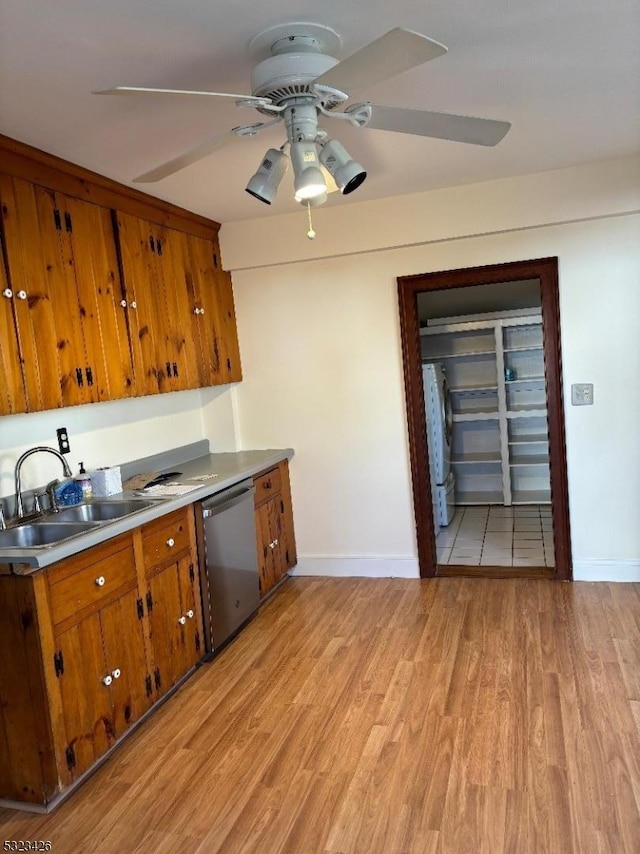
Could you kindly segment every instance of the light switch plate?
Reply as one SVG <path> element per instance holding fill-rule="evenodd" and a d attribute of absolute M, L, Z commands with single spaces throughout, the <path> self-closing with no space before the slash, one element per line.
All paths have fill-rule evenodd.
<path fill-rule="evenodd" d="M 594 401 L 593 383 L 577 383 L 571 385 L 571 403 L 576 406 L 587 405 L 592 405 Z"/>

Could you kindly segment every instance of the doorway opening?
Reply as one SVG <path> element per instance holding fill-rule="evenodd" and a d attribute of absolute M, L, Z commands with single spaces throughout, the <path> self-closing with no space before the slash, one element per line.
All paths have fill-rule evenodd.
<path fill-rule="evenodd" d="M 557 258 L 535 260 L 398 278 L 400 314 L 414 504 L 421 576 L 474 575 L 493 577 L 545 577 L 570 580 L 571 567 L 560 343 Z"/>

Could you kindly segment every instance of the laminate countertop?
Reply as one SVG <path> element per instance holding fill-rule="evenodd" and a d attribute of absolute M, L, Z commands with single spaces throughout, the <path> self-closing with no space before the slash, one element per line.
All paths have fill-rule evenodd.
<path fill-rule="evenodd" d="M 5 565 L 4 570 L 17 574 L 30 574 L 149 522 L 180 508 L 203 500 L 276 465 L 284 459 L 290 460 L 294 453 L 292 449 L 268 449 L 209 454 L 168 466 L 163 470 L 180 472 L 170 480 L 195 488 L 182 494 L 167 496 L 155 496 L 127 490 L 100 500 L 116 501 L 142 497 L 152 501 L 151 505 L 115 520 L 97 523 L 89 529 L 51 545 L 28 547 L 7 547 L 0 545 L 0 563 Z M 55 523 L 55 515 L 49 518 Z"/>

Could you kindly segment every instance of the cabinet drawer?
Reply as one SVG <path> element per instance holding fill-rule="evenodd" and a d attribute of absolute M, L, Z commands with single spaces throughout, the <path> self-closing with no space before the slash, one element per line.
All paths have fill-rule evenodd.
<path fill-rule="evenodd" d="M 113 551 L 101 557 L 97 556 L 90 558 L 84 555 L 84 560 L 73 559 L 60 566 L 59 570 L 54 569 L 49 571 L 50 602 L 53 622 L 56 626 L 91 606 L 99 607 L 102 602 L 110 598 L 118 589 L 128 587 L 134 588 L 137 582 L 133 548 L 129 546 L 123 549 Z"/>
<path fill-rule="evenodd" d="M 281 489 L 281 478 L 280 469 L 277 467 L 269 471 L 255 477 L 254 482 L 256 488 L 255 497 L 255 506 L 258 506 L 270 498 L 280 493 Z"/>
<path fill-rule="evenodd" d="M 154 566 L 190 547 L 189 516 L 188 507 L 174 512 L 154 522 L 144 526 L 142 530 L 142 542 L 145 570 Z"/>

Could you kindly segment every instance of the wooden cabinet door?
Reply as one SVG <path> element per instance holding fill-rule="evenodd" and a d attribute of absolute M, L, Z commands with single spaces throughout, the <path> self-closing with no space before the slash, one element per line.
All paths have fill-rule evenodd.
<path fill-rule="evenodd" d="M 282 575 L 297 564 L 297 553 L 294 529 L 292 501 L 290 483 L 288 461 L 284 460 L 279 465 L 281 488 L 280 515 L 281 545 L 281 559 L 283 563 Z"/>
<path fill-rule="evenodd" d="M 203 656 L 203 634 L 201 620 L 201 610 L 199 576 L 191 555 L 181 559 L 178 563 L 178 569 L 181 604 L 181 615 L 183 634 L 183 673 L 188 671 Z"/>
<path fill-rule="evenodd" d="M 167 310 L 166 326 L 167 363 L 167 382 L 172 391 L 199 387 L 201 384 L 199 374 L 199 354 L 192 322 L 199 316 L 193 313 L 192 302 L 189 295 L 189 283 L 193 279 L 186 235 L 173 229 L 165 228 L 158 231 L 161 253 L 158 257 L 158 274 L 162 281 L 162 291 Z"/>
<path fill-rule="evenodd" d="M 0 230 L 0 415 L 26 412 L 27 404 L 21 367 L 21 363 L 17 330 L 13 307 L 16 298 L 9 286 L 4 263 L 4 254 L 2 250 L 2 234 Z"/>
<path fill-rule="evenodd" d="M 57 193 L 56 200 L 59 209 L 64 212 L 64 221 L 70 223 L 69 238 L 71 242 L 80 315 L 88 362 L 92 369 L 92 379 L 97 388 L 98 400 L 119 399 L 133 394 L 133 369 L 125 313 L 120 303 L 122 298 L 114 235 L 110 210 Z"/>
<path fill-rule="evenodd" d="M 69 278 L 65 269 L 64 242 L 62 235 L 62 221 L 55 217 L 55 200 L 53 194 L 22 180 L 0 174 L 0 199 L 2 212 L 9 285 L 14 294 L 14 310 L 25 388 L 27 411 L 38 411 L 86 401 L 85 388 L 80 387 L 75 368 L 84 367 L 85 356 L 74 351 L 79 333 L 76 312 L 64 323 L 69 292 L 76 286 L 69 286 Z"/>
<path fill-rule="evenodd" d="M 211 241 L 189 234 L 186 238 L 189 253 L 191 277 L 188 281 L 188 291 L 192 311 L 194 336 L 198 343 L 199 357 L 199 377 L 202 387 L 225 383 L 228 374 L 227 361 L 228 357 L 225 338 L 223 334 L 223 306 L 217 286 L 216 268 L 214 263 L 215 249 Z"/>
<path fill-rule="evenodd" d="M 148 592 L 146 600 L 150 630 L 150 634 L 154 663 L 153 681 L 157 696 L 161 696 L 174 685 L 186 671 L 183 627 L 180 620 L 183 615 L 180 594 L 179 563 L 172 563 L 148 579 Z"/>
<path fill-rule="evenodd" d="M 158 393 L 164 373 L 164 361 L 162 313 L 154 293 L 155 259 L 155 243 L 153 257 L 151 250 L 151 236 L 148 223 L 132 215 L 118 212 L 115 219 L 122 274 L 122 302 L 127 303 L 125 308 L 133 359 L 135 394 L 142 395 Z"/>
<path fill-rule="evenodd" d="M 282 574 L 279 563 L 279 511 L 277 499 L 270 499 L 256 508 L 256 531 L 258 555 L 258 565 L 261 597 L 266 595 L 278 581 Z"/>
<path fill-rule="evenodd" d="M 219 264 L 219 253 L 215 253 L 216 273 L 217 288 L 219 293 L 222 306 L 222 323 L 221 334 L 224 344 L 225 356 L 223 368 L 226 371 L 223 382 L 238 382 L 242 380 L 242 375 L 236 319 L 231 276 L 227 271 L 222 270 Z"/>
<path fill-rule="evenodd" d="M 152 705 L 152 693 L 147 687 L 146 678 L 149 674 L 146 660 L 143 623 L 141 617 L 142 611 L 138 609 L 138 590 L 134 588 L 100 611 L 100 620 L 107 672 L 112 678 L 110 689 L 112 708 L 112 719 L 115 738 L 120 736 Z"/>
<path fill-rule="evenodd" d="M 120 305 L 120 285 L 110 211 L 27 182 L 2 176 L 0 184 L 10 284 L 13 293 L 14 319 L 22 362 L 28 409 L 32 411 L 123 397 L 132 393 L 132 366 L 126 323 Z"/>
<path fill-rule="evenodd" d="M 59 682 L 65 733 L 67 765 L 70 780 L 76 779 L 106 752 L 115 739 L 115 733 L 110 686 L 104 681 L 109 674 L 104 652 L 99 611 L 68 629 L 56 638 L 56 670 Z"/>

